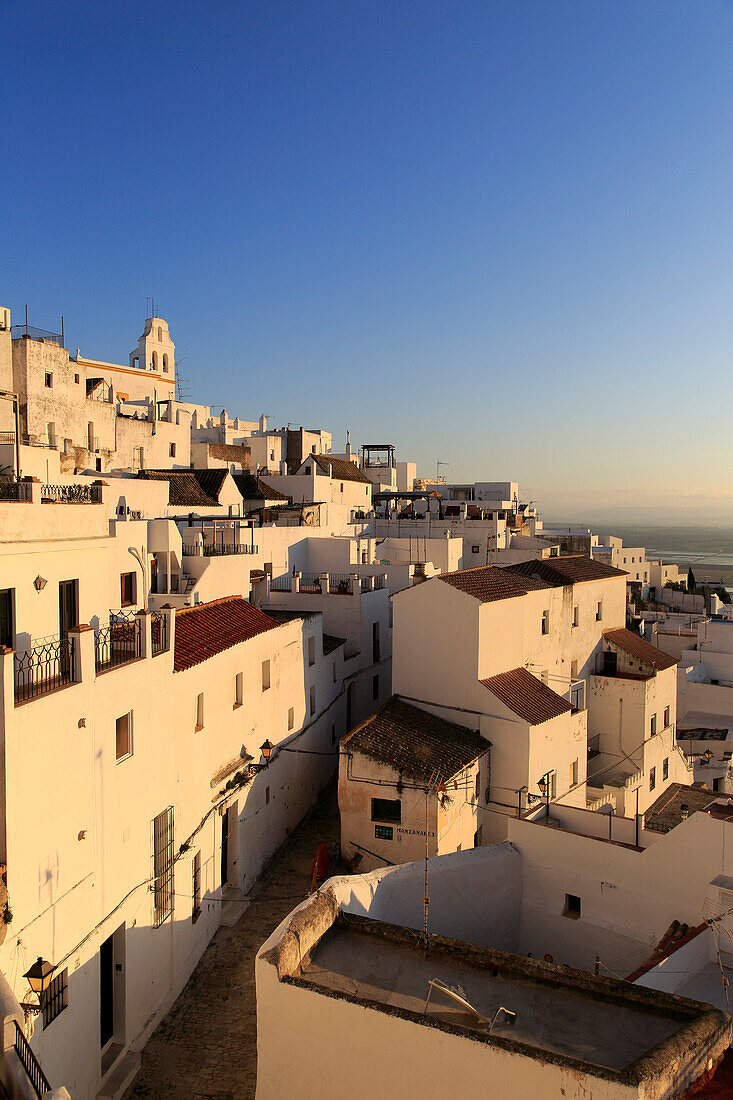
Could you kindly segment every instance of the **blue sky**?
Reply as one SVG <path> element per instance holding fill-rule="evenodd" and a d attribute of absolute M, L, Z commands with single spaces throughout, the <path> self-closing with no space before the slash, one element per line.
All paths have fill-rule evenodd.
<path fill-rule="evenodd" d="M 353 443 L 390 439 L 427 474 L 443 459 L 449 480 L 516 478 L 551 513 L 597 505 L 733 505 L 729 404 L 733 314 L 733 5 L 720 2 L 409 2 L 123 3 L 4 1 L 0 102 L 4 103 L 0 301 L 19 315 L 27 301 L 31 322 L 52 329 L 62 312 L 70 345 L 93 357 L 125 361 L 141 330 L 148 295 L 154 294 L 170 326 L 192 397 L 253 419 L 264 409 L 277 421 L 327 427 L 340 450 L 347 426 Z"/>

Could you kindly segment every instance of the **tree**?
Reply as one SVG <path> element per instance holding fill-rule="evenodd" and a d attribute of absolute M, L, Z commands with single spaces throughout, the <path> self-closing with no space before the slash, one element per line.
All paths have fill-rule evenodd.
<path fill-rule="evenodd" d="M 695 578 L 691 566 L 688 569 L 687 585 L 688 591 L 694 593 L 697 587 Z"/>

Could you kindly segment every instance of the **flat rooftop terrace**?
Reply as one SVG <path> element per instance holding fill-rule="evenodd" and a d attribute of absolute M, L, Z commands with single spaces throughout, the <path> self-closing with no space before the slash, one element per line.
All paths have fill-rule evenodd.
<path fill-rule="evenodd" d="M 634 990 L 628 992 L 617 983 L 519 957 L 438 938 L 426 960 L 417 934 L 360 918 L 341 918 L 314 946 L 302 969 L 302 978 L 313 985 L 384 1010 L 423 1015 L 430 980 L 437 979 L 456 990 L 480 1014 L 491 1019 L 501 1006 L 516 1014 L 515 1026 L 509 1026 L 501 1016 L 491 1031 L 491 1039 L 506 1040 L 555 1055 L 619 1072 L 681 1031 L 699 1014 L 700 1005 L 691 1005 L 691 1014 L 681 1013 L 672 998 L 670 1004 Z M 428 1009 L 429 1020 L 460 1029 L 467 1035 L 486 1036 L 489 1028 L 464 1008 L 433 992 Z"/>

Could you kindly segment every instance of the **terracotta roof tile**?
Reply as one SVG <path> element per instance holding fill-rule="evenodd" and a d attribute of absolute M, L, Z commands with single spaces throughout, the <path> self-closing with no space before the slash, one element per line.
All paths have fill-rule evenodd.
<path fill-rule="evenodd" d="M 522 596 L 531 591 L 548 588 L 547 584 L 534 578 L 515 575 L 505 569 L 494 566 L 484 566 L 482 567 L 441 574 L 438 579 L 483 602 L 489 602 Z"/>
<path fill-rule="evenodd" d="M 542 559 L 535 559 L 519 563 L 506 567 L 512 573 L 540 579 L 552 587 L 561 587 L 582 582 L 614 577 L 627 576 L 626 572 L 583 555 L 568 555 Z"/>
<path fill-rule="evenodd" d="M 326 474 L 330 463 L 332 470 L 332 475 L 334 479 L 359 482 L 371 485 L 370 479 L 351 461 L 326 455 L 311 454 L 303 461 L 314 460 L 321 470 Z"/>
<path fill-rule="evenodd" d="M 638 634 L 625 628 L 618 629 L 604 632 L 605 639 L 652 668 L 656 671 L 661 671 L 669 668 L 677 664 L 677 659 L 650 644 Z"/>
<path fill-rule="evenodd" d="M 137 478 L 142 480 L 161 481 L 167 481 L 169 485 L 169 505 L 185 507 L 214 507 L 218 505 L 218 500 L 207 493 L 193 471 L 153 470 L 138 471 Z"/>
<path fill-rule="evenodd" d="M 250 474 L 234 474 L 233 478 L 244 500 L 269 500 L 286 502 L 290 499 L 278 490 L 270 486 L 264 481 Z"/>
<path fill-rule="evenodd" d="M 476 732 L 428 713 L 403 701 L 397 696 L 392 696 L 384 705 L 340 742 L 348 752 L 357 752 L 390 766 L 397 771 L 423 782 L 428 782 L 435 772 L 445 781 L 490 750 L 490 743 Z"/>
<path fill-rule="evenodd" d="M 274 620 L 240 596 L 230 596 L 190 608 L 178 609 L 175 619 L 175 639 L 174 672 L 186 670 L 233 646 L 279 626 Z"/>
<path fill-rule="evenodd" d="M 514 669 L 479 681 L 518 716 L 531 725 L 537 725 L 573 710 L 571 704 L 560 696 L 522 666 Z"/>

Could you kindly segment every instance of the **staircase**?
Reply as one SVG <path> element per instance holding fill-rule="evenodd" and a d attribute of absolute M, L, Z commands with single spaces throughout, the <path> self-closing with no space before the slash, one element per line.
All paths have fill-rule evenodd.
<path fill-rule="evenodd" d="M 225 927 L 233 927 L 239 920 L 250 905 L 250 900 L 243 897 L 241 889 L 227 885 L 222 888 L 221 925 Z"/>

